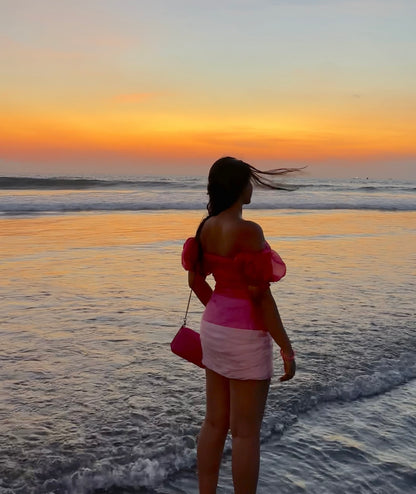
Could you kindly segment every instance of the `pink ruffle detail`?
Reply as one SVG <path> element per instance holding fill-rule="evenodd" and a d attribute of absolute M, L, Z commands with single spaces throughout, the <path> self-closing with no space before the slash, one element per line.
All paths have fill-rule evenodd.
<path fill-rule="evenodd" d="M 207 275 L 214 271 L 217 283 L 225 280 L 233 286 L 244 280 L 250 284 L 256 285 L 269 284 L 267 283 L 278 281 L 286 275 L 286 265 L 279 255 L 266 243 L 265 249 L 253 252 L 254 251 L 241 252 L 233 257 L 225 257 L 205 253 L 202 272 Z M 190 271 L 195 271 L 198 261 L 199 252 L 198 243 L 195 237 L 189 237 L 184 244 L 182 254 L 182 265 L 185 270 Z M 235 273 L 241 273 L 237 276 L 241 279 L 235 279 Z"/>
<path fill-rule="evenodd" d="M 197 241 L 194 237 L 190 237 L 185 241 L 182 252 L 182 265 L 185 270 L 190 271 L 194 271 L 198 258 L 198 245 Z"/>
<path fill-rule="evenodd" d="M 286 275 L 286 265 L 279 255 L 266 243 L 266 247 L 262 251 L 254 252 L 242 252 L 236 255 L 235 260 L 239 264 L 242 271 L 247 280 L 255 285 L 265 283 L 278 281 Z"/>

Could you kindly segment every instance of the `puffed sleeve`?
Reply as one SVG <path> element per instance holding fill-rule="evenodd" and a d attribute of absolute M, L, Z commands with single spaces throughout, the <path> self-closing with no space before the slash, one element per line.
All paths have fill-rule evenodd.
<path fill-rule="evenodd" d="M 189 237 L 185 242 L 183 246 L 182 255 L 182 265 L 185 270 L 190 271 L 194 270 L 197 263 L 198 257 L 198 243 L 195 237 Z"/>
<path fill-rule="evenodd" d="M 266 246 L 262 251 L 254 252 L 244 252 L 240 253 L 236 256 L 236 260 L 239 264 L 245 278 L 251 283 L 255 285 L 265 284 L 278 281 L 286 275 L 286 265 L 277 252 L 271 249 L 269 245 L 266 242 Z"/>

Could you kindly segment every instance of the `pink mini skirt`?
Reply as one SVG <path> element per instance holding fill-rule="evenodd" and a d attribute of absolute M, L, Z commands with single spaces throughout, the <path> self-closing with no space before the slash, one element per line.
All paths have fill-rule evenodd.
<path fill-rule="evenodd" d="M 200 331 L 203 356 L 203 364 L 208 368 L 227 378 L 243 380 L 262 380 L 271 378 L 273 374 L 273 341 L 269 332 L 264 329 L 261 319 L 250 299 L 225 296 L 214 292 L 205 310 L 201 323 Z"/>

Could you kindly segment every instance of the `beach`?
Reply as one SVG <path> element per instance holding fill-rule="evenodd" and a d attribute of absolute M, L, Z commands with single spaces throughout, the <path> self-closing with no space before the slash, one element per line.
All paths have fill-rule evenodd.
<path fill-rule="evenodd" d="M 73 204 L 106 203 L 100 191 L 88 191 L 88 197 L 72 189 L 69 209 L 44 210 L 43 204 L 61 204 L 65 190 L 3 191 L 4 214 L 0 217 L 1 335 L 0 490 L 1 494 L 86 493 L 197 493 L 196 466 L 196 439 L 204 413 L 204 372 L 172 354 L 169 344 L 182 322 L 188 296 L 187 277 L 179 261 L 184 240 L 193 235 L 204 213 L 204 195 L 187 186 L 191 196 L 196 198 L 192 209 L 180 209 L 188 192 L 159 189 L 170 208 L 116 208 L 131 191 L 120 192 L 112 208 L 70 210 Z M 245 216 L 261 224 L 268 241 L 287 263 L 287 276 L 271 287 L 282 317 L 297 353 L 298 372 L 292 382 L 279 383 L 282 367 L 276 346 L 274 372 L 262 430 L 262 459 L 258 493 L 412 493 L 416 484 L 415 426 L 416 386 L 415 264 L 416 208 L 408 207 L 410 191 L 406 192 L 406 208 L 345 207 L 345 201 L 355 202 L 357 197 L 345 191 L 343 208 L 316 208 L 271 206 L 266 200 L 264 209 L 248 209 Z M 227 440 L 218 493 L 231 493 L 230 439 Z M 203 307 L 193 296 L 188 324 L 197 330 Z M 17 204 L 35 205 L 37 211 L 17 210 Z M 362 190 L 362 203 L 376 200 Z M 153 204 L 149 194 L 143 202 Z"/>

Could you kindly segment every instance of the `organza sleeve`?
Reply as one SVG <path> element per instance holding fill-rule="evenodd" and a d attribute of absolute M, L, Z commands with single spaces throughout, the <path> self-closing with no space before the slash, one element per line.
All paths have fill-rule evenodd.
<path fill-rule="evenodd" d="M 197 240 L 193 237 L 189 237 L 185 242 L 183 246 L 182 255 L 182 265 L 185 270 L 190 271 L 195 270 L 198 258 L 198 245 Z"/>
<path fill-rule="evenodd" d="M 236 261 L 239 263 L 244 276 L 248 282 L 254 285 L 260 285 L 278 281 L 286 275 L 286 265 L 277 252 L 271 249 L 269 245 L 266 242 L 266 246 L 262 251 L 254 252 L 245 252 L 239 253 L 236 257 Z"/>

